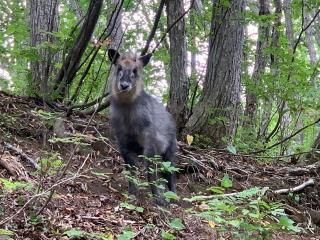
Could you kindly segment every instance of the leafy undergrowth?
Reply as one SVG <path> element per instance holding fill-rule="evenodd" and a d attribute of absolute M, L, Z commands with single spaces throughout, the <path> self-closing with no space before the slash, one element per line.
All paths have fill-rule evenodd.
<path fill-rule="evenodd" d="M 166 207 L 156 207 L 146 187 L 145 175 L 140 171 L 141 188 L 137 199 L 132 199 L 126 194 L 127 182 L 122 160 L 115 146 L 113 136 L 106 118 L 102 116 L 96 116 L 86 129 L 89 117 L 72 116 L 67 118 L 61 118 L 61 113 L 51 113 L 32 99 L 20 98 L 0 93 L 0 159 L 21 162 L 26 175 L 18 171 L 10 173 L 4 166 L 0 166 L 0 203 L 0 239 L 229 239 L 319 239 L 318 231 L 320 202 L 318 181 L 319 168 L 299 167 L 277 162 L 268 163 L 243 156 L 212 149 L 203 150 L 179 142 L 178 161 L 179 166 L 177 195 L 171 192 L 165 193 L 166 199 L 172 203 Z M 291 188 L 304 182 L 312 177 L 316 184 L 294 193 L 276 194 L 271 190 Z M 27 155 L 38 162 L 40 168 L 36 170 L 20 154 L 7 148 L 6 142 L 18 147 Z M 48 204 L 46 205 L 50 190 L 56 185 L 56 190 Z M 70 164 L 65 176 L 60 176 L 68 161 Z M 46 207 L 38 214 L 45 204 Z"/>

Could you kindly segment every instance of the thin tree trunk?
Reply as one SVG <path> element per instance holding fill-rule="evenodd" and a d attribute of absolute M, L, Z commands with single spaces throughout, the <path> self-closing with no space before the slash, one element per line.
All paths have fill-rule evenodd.
<path fill-rule="evenodd" d="M 292 19 L 292 9 L 291 4 L 292 6 L 292 0 L 284 0 L 283 3 L 283 7 L 285 19 L 286 29 L 285 31 L 287 39 L 291 48 L 293 48 L 294 44 L 293 24 Z"/>
<path fill-rule="evenodd" d="M 282 103 L 279 104 L 279 117 L 276 125 L 274 129 L 268 135 L 268 129 L 270 121 L 272 108 L 269 106 L 273 106 L 272 97 L 268 97 L 270 98 L 265 101 L 265 107 L 260 126 L 258 137 L 259 138 L 265 139 L 267 143 L 273 135 L 278 132 L 282 120 L 283 114 L 283 110 L 284 104 Z M 281 0 L 275 0 L 272 2 L 274 2 L 276 18 L 272 28 L 272 32 L 271 47 L 274 48 L 279 48 L 280 32 L 279 27 L 280 29 L 281 23 L 281 15 L 282 11 Z M 279 59 L 277 55 L 271 52 L 270 59 L 271 73 L 274 77 L 276 80 L 279 76 L 279 72 L 278 65 Z"/>
<path fill-rule="evenodd" d="M 76 74 L 81 58 L 85 51 L 93 33 L 94 29 L 99 17 L 102 6 L 103 0 L 91 0 L 89 6 L 86 18 L 81 29 L 79 34 L 75 41 L 66 58 L 63 65 L 60 70 L 56 78 L 54 90 L 58 100 L 63 100 Z"/>
<path fill-rule="evenodd" d="M 120 48 L 122 40 L 123 33 L 122 22 L 122 6 L 121 1 L 124 1 L 122 0 L 111 0 L 112 4 L 111 11 L 108 12 L 108 16 L 107 31 L 108 35 L 111 40 L 109 47 L 109 48 L 116 49 Z M 111 13 L 114 12 L 114 14 Z"/>
<path fill-rule="evenodd" d="M 305 32 L 305 44 L 308 50 L 309 57 L 312 68 L 316 67 L 317 61 L 317 55 L 315 45 L 315 40 L 313 34 L 313 30 L 310 26 Z M 304 15 L 305 18 L 304 23 L 305 26 L 311 21 L 310 12 L 309 12 L 305 10 Z M 312 77 L 310 80 L 312 85 L 315 85 L 315 77 Z"/>
<path fill-rule="evenodd" d="M 270 99 L 268 99 L 263 101 L 263 105 L 260 107 L 264 110 L 262 110 L 261 122 L 258 134 L 257 133 L 257 138 L 262 140 L 266 139 L 267 134 L 269 125 L 270 123 L 271 116 L 272 110 L 272 100 Z"/>
<path fill-rule="evenodd" d="M 311 150 L 310 154 L 309 154 L 305 157 L 309 160 L 307 161 L 312 163 L 320 161 L 320 132 L 319 132 L 312 146 L 312 150 Z"/>
<path fill-rule="evenodd" d="M 188 101 L 189 82 L 187 76 L 186 70 L 187 64 L 187 47 L 185 31 L 185 22 L 182 18 L 172 29 L 169 33 L 170 47 L 170 76 L 170 84 L 168 104 L 168 110 L 173 116 L 176 122 L 178 135 L 180 134 L 185 125 L 187 117 L 188 111 L 187 101 Z M 168 0 L 166 4 L 167 18 L 167 25 L 170 26 L 184 13 L 184 5 L 183 0 Z"/>
<path fill-rule="evenodd" d="M 71 8 L 74 12 L 78 20 L 80 20 L 83 16 L 83 12 L 81 8 L 80 4 L 78 0 L 70 0 L 70 6 Z"/>
<path fill-rule="evenodd" d="M 108 12 L 107 32 L 110 37 L 111 41 L 109 47 L 109 48 L 117 50 L 121 49 L 122 45 L 123 32 L 122 21 L 122 16 L 123 12 L 121 2 L 123 0 L 111 0 L 112 4 L 111 11 Z M 112 76 L 114 76 L 115 67 L 111 66 L 110 72 L 108 80 L 108 88 L 105 90 L 110 92 L 111 82 Z M 105 100 L 109 102 L 109 99 Z"/>
<path fill-rule="evenodd" d="M 211 31 L 209 42 L 209 51 L 207 64 L 206 75 L 203 87 L 203 94 L 199 102 L 195 107 L 194 112 L 191 116 L 188 122 L 186 131 L 189 133 L 199 133 L 210 137 L 214 146 L 219 147 L 225 146 L 226 142 L 231 142 L 235 132 L 239 113 L 238 111 L 240 100 L 240 86 L 241 64 L 244 38 L 243 15 L 245 3 L 243 0 L 234 0 L 229 7 L 224 7 L 221 1 L 215 0 L 213 4 Z"/>
<path fill-rule="evenodd" d="M 251 127 L 255 130 L 256 121 L 257 117 L 258 99 L 256 95 L 255 91 L 259 85 L 261 76 L 265 71 L 267 63 L 267 56 L 264 50 L 269 46 L 270 29 L 270 25 L 264 22 L 259 25 L 258 32 L 258 38 L 256 46 L 255 63 L 253 72 L 252 77 L 252 86 L 246 88 L 246 103 L 244 115 L 245 117 L 243 124 L 244 127 Z M 259 16 L 266 16 L 270 14 L 269 10 L 268 1 L 266 0 L 260 0 L 259 2 L 260 8 L 259 12 Z"/>
<path fill-rule="evenodd" d="M 318 16 L 315 21 L 312 27 L 313 31 L 313 34 L 316 40 L 318 47 L 320 47 L 320 16 Z M 311 11 L 313 16 L 315 15 L 315 11 L 313 11 L 315 10 Z"/>
<path fill-rule="evenodd" d="M 195 15 L 195 9 L 192 9 L 190 13 L 190 17 L 191 35 L 191 43 L 193 48 L 195 48 L 196 44 L 196 33 L 195 18 L 194 13 Z M 197 55 L 195 51 L 191 51 L 191 58 L 190 63 L 191 71 L 190 78 L 193 83 L 196 79 L 197 72 L 196 65 L 196 61 Z"/>
<path fill-rule="evenodd" d="M 30 63 L 32 78 L 31 87 L 36 95 L 43 97 L 45 100 L 49 99 L 52 92 L 52 78 L 56 70 L 54 66 L 55 63 L 58 62 L 58 54 L 49 46 L 46 47 L 43 45 L 48 43 L 52 44 L 56 43 L 56 39 L 53 34 L 50 34 L 58 31 L 59 22 L 59 18 L 58 11 L 59 4 L 58 0 L 31 0 L 29 7 L 30 7 L 30 15 L 29 19 L 30 27 L 30 45 L 36 48 L 38 59 Z"/>

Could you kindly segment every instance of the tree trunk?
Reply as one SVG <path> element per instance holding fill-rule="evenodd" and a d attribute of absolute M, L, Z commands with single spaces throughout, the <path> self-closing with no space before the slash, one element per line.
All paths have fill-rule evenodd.
<path fill-rule="evenodd" d="M 290 0 L 284 0 L 283 3 L 283 7 L 285 19 L 286 29 L 285 31 L 287 39 L 291 48 L 293 48 L 294 44 L 293 26 L 292 17 L 292 9 L 291 4 L 292 6 L 292 1 Z"/>
<path fill-rule="evenodd" d="M 310 27 L 306 30 L 305 35 L 305 44 L 308 50 L 309 57 L 312 68 L 316 67 L 317 61 L 317 55 L 315 46 L 314 42 L 315 42 L 313 34 L 313 30 L 312 27 Z M 309 12 L 305 10 L 304 15 L 304 22 L 305 28 L 309 22 L 310 24 L 311 19 L 310 12 Z M 315 85 L 315 77 L 311 78 L 311 84 L 314 85 Z"/>
<path fill-rule="evenodd" d="M 190 41 L 193 48 L 193 50 L 196 46 L 196 33 L 195 16 L 195 9 L 191 9 L 190 14 L 190 22 L 191 32 Z M 197 55 L 195 51 L 191 51 L 191 56 L 190 63 L 191 71 L 190 78 L 192 82 L 195 82 L 197 74 L 196 60 L 197 56 Z"/>
<path fill-rule="evenodd" d="M 320 16 L 318 15 L 314 23 L 313 22 L 313 26 L 311 26 L 313 30 L 313 34 L 316 40 L 318 47 L 320 47 Z M 317 10 L 313 10 L 311 11 L 312 16 L 314 16 L 316 11 Z"/>
<path fill-rule="evenodd" d="M 313 145 L 313 149 L 318 150 L 319 152 L 320 148 L 320 131 Z"/>
<path fill-rule="evenodd" d="M 110 40 L 111 40 L 109 47 L 110 48 L 115 49 L 119 49 L 121 45 L 123 35 L 122 20 L 122 5 L 121 0 L 111 0 L 112 6 L 113 7 L 109 8 L 110 10 L 108 13 L 107 34 L 108 35 Z"/>
<path fill-rule="evenodd" d="M 272 105 L 273 103 L 271 99 L 268 99 L 263 101 L 263 104 L 261 108 L 262 110 L 261 123 L 259 129 L 259 131 L 257 135 L 257 139 L 262 140 L 266 139 L 267 134 L 271 116 L 272 110 Z"/>
<path fill-rule="evenodd" d="M 54 64 L 58 61 L 59 55 L 52 49 L 55 49 L 50 46 L 44 44 L 53 44 L 56 42 L 56 38 L 51 33 L 58 32 L 59 20 L 58 10 L 59 4 L 58 0 L 31 0 L 30 5 L 30 15 L 29 19 L 30 29 L 30 45 L 36 48 L 36 52 L 38 56 L 38 60 L 32 61 L 30 65 L 32 78 L 31 87 L 35 94 L 42 97 L 46 100 L 51 96 L 49 96 L 52 92 L 52 78 L 55 73 L 55 69 Z"/>
<path fill-rule="evenodd" d="M 235 133 L 238 116 L 238 112 L 240 89 L 241 62 L 242 58 L 244 37 L 243 19 L 244 5 L 244 0 L 235 0 L 231 2 L 229 7 L 223 6 L 222 2 L 218 0 L 214 0 L 213 5 L 211 31 L 209 42 L 209 51 L 207 63 L 206 75 L 203 87 L 203 93 L 199 102 L 195 107 L 194 112 L 191 116 L 187 124 L 187 133 L 199 133 L 210 137 L 214 146 L 221 147 L 225 146 L 226 141 L 231 142 Z"/>
<path fill-rule="evenodd" d="M 111 49 L 119 50 L 121 48 L 122 44 L 123 33 L 122 20 L 122 6 L 121 1 L 123 0 L 111 0 L 113 6 L 108 13 L 107 32 L 111 41 L 109 47 Z M 108 81 L 108 86 L 105 90 L 111 92 L 110 90 L 112 77 L 114 76 L 115 66 L 112 65 L 110 71 Z M 108 104 L 109 106 L 109 98 L 104 101 L 104 104 Z"/>
<path fill-rule="evenodd" d="M 178 135 L 180 134 L 185 125 L 188 111 L 187 100 L 188 102 L 189 81 L 187 77 L 186 69 L 187 63 L 187 47 L 185 29 L 185 22 L 182 18 L 171 30 L 169 33 L 170 47 L 169 54 L 170 52 L 170 84 L 168 104 L 168 110 L 173 116 L 176 122 Z M 184 12 L 184 5 L 183 0 L 168 0 L 166 4 L 167 18 L 167 27 L 171 26 Z"/>
<path fill-rule="evenodd" d="M 257 114 L 258 100 L 255 91 L 259 85 L 260 79 L 265 70 L 267 62 L 267 56 L 265 53 L 265 49 L 269 46 L 270 29 L 270 25 L 264 22 L 259 25 L 258 32 L 258 38 L 256 46 L 255 63 L 253 72 L 252 77 L 252 86 L 247 86 L 246 91 L 246 103 L 244 115 L 245 119 L 243 123 L 244 127 L 250 127 L 254 130 L 255 129 Z M 259 16 L 266 16 L 270 14 L 267 0 L 259 0 L 260 8 L 259 12 Z"/>
<path fill-rule="evenodd" d="M 283 115 L 283 109 L 284 103 L 279 103 L 279 117 L 276 125 L 274 129 L 268 135 L 268 129 L 270 121 L 273 102 L 272 96 L 265 100 L 264 105 L 265 105 L 260 126 L 259 132 L 257 136 L 258 139 L 264 139 L 267 143 L 274 134 L 274 133 L 278 132 Z M 279 48 L 280 33 L 279 29 L 281 25 L 281 15 L 282 11 L 281 0 L 274 0 L 273 2 L 275 7 L 275 11 L 276 17 L 275 21 L 272 27 L 272 32 L 271 47 L 277 49 L 275 48 Z M 278 65 L 279 59 L 277 55 L 271 52 L 270 57 L 270 61 L 271 73 L 276 80 L 279 76 L 279 72 Z"/>
<path fill-rule="evenodd" d="M 306 156 L 306 158 L 310 161 L 307 161 L 312 163 L 320 161 L 320 132 L 319 132 L 312 146 L 312 150 L 309 152 L 311 153 Z"/>
<path fill-rule="evenodd" d="M 58 95 L 57 100 L 63 100 L 76 74 L 81 58 L 85 51 L 93 33 L 96 24 L 102 7 L 103 0 L 91 0 L 89 6 L 86 16 L 85 22 L 84 22 L 80 31 L 62 66 L 56 78 L 54 90 L 56 95 Z"/>
<path fill-rule="evenodd" d="M 79 1 L 75 0 L 70 0 L 69 5 L 70 3 L 70 7 L 75 14 L 78 20 L 80 20 L 83 16 L 83 14 Z"/>

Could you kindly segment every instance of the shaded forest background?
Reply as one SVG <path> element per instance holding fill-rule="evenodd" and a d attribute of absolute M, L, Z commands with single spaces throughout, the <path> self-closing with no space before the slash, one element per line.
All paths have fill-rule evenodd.
<path fill-rule="evenodd" d="M 152 65 L 145 71 L 145 87 L 165 103 L 177 122 L 177 130 L 181 138 L 192 134 L 195 143 L 204 147 L 213 146 L 219 148 L 228 147 L 244 152 L 265 152 L 272 155 L 287 155 L 310 151 L 319 147 L 319 63 L 320 26 L 319 2 L 315 0 L 303 1 L 279 0 L 239 1 L 134 1 L 43 1 L 39 0 L 27 1 L 3 0 L 1 6 L 0 19 L 1 89 L 19 94 L 38 97 L 51 107 L 67 111 L 88 114 L 107 109 L 109 96 L 107 85 L 111 68 L 106 56 L 107 48 L 114 48 L 124 51 L 134 51 L 144 54 L 154 51 Z"/>

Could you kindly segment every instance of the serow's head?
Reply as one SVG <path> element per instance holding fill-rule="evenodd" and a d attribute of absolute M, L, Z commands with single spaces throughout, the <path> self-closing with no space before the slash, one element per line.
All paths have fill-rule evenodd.
<path fill-rule="evenodd" d="M 141 69 L 149 63 L 152 54 L 146 54 L 148 55 L 138 57 L 137 55 L 131 53 L 119 54 L 115 49 L 108 49 L 108 56 L 111 62 L 116 66 L 114 83 L 114 87 L 116 87 L 118 92 L 129 92 L 138 86 L 140 87 L 142 83 L 141 82 L 140 73 L 141 75 Z"/>

